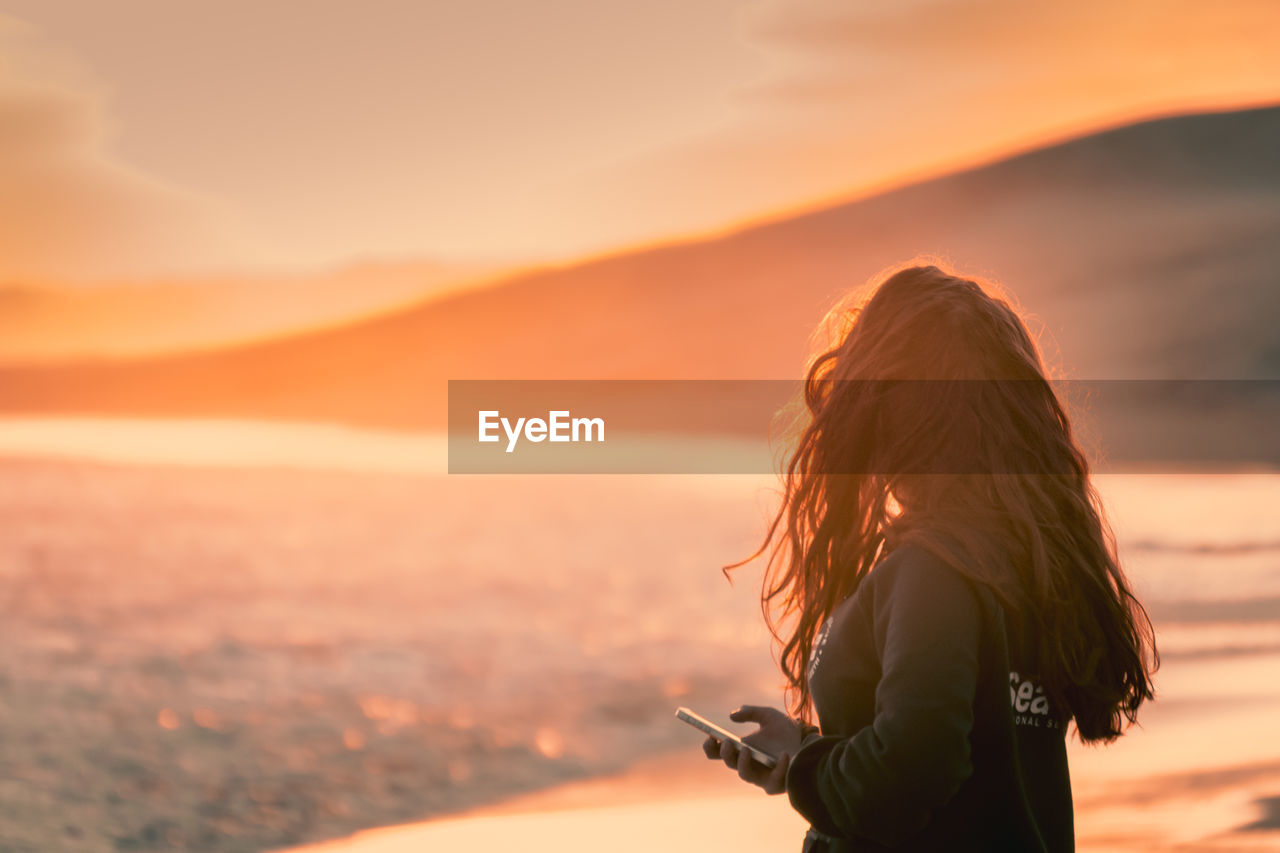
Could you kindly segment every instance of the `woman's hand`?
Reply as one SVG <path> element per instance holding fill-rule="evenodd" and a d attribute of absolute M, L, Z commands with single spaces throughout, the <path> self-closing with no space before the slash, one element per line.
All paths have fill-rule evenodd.
<path fill-rule="evenodd" d="M 760 727 L 756 732 L 743 737 L 743 741 L 778 758 L 777 766 L 770 768 L 759 762 L 748 752 L 739 750 L 732 742 L 724 742 L 709 736 L 702 746 L 708 759 L 720 759 L 729 767 L 736 770 L 743 780 L 760 787 L 768 794 L 782 794 L 786 789 L 786 774 L 791 758 L 799 749 L 802 739 L 802 731 L 799 725 L 778 709 L 757 706 L 745 705 L 730 714 L 730 718 L 737 722 L 757 722 Z"/>

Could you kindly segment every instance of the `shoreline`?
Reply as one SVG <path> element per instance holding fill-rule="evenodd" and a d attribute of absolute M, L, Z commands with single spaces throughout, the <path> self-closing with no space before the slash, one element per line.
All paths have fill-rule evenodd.
<path fill-rule="evenodd" d="M 563 784 L 443 818 L 367 830 L 313 844 L 278 849 L 275 853 L 413 853 L 426 849 L 502 849 L 506 846 L 571 853 L 598 849 L 602 837 L 618 852 L 664 849 L 670 853 L 727 848 L 746 853 L 799 849 L 808 823 L 791 809 L 785 796 L 769 797 L 741 782 L 721 765 L 702 758 L 694 747 L 690 752 L 666 753 L 642 760 L 622 773 Z M 1256 764 L 1137 776 L 1116 774 L 1109 780 L 1087 765 L 1076 781 L 1076 843 L 1082 851 L 1182 850 L 1227 851 L 1273 849 L 1280 840 L 1280 819 L 1267 792 L 1280 791 L 1280 761 L 1263 761 Z M 1072 752 L 1078 757 L 1082 748 L 1076 743 Z"/>
<path fill-rule="evenodd" d="M 720 763 L 703 758 L 695 738 L 687 750 L 663 753 L 641 760 L 621 773 L 567 783 L 433 820 L 367 830 L 318 843 L 278 849 L 275 853 L 404 853 L 440 849 L 545 849 L 565 853 L 596 851 L 606 839 L 610 850 L 627 853 L 665 849 L 669 851 L 731 848 L 740 851 L 799 850 L 808 825 L 782 796 L 770 797 L 742 782 Z"/>

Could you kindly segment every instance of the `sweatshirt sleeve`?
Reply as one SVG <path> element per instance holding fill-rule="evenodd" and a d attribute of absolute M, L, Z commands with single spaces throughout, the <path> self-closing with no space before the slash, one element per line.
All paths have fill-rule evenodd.
<path fill-rule="evenodd" d="M 975 592 L 958 572 L 920 549 L 913 548 L 871 572 L 873 633 L 882 673 L 875 691 L 874 722 L 850 737 L 809 735 L 793 759 L 787 774 L 787 792 L 792 805 L 819 831 L 838 837 L 861 836 L 889 846 L 903 842 L 926 824 L 932 812 L 950 799 L 972 772 L 969 739 L 978 674 L 981 609 Z M 827 653 L 840 653 L 838 644 Z"/>

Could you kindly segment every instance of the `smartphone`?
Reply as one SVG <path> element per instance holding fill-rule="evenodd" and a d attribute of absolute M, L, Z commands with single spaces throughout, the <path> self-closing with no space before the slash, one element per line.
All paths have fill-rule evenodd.
<path fill-rule="evenodd" d="M 715 724 L 687 708 L 679 707 L 676 711 L 675 716 L 684 722 L 704 732 L 721 741 L 728 741 L 734 743 L 738 749 L 750 753 L 754 759 L 768 767 L 776 767 L 777 759 L 768 753 L 743 741 L 741 737 Z"/>

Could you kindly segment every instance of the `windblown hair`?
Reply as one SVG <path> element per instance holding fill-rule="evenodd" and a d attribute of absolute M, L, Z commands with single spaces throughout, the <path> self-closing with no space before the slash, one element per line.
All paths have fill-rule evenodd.
<path fill-rule="evenodd" d="M 1082 741 L 1111 741 L 1133 722 L 1143 701 L 1153 697 L 1152 674 L 1159 665 L 1151 623 L 1118 564 L 1115 543 L 1067 415 L 1046 375 L 1037 347 L 1018 315 L 994 289 L 930 265 L 905 267 L 881 279 L 859 307 L 838 306 L 828 318 L 844 325 L 835 342 L 813 359 L 807 371 L 796 443 L 785 468 L 782 503 L 758 551 L 726 572 L 769 552 L 762 597 L 764 616 L 777 643 L 793 715 L 811 719 L 807 672 L 816 633 L 838 603 L 853 593 L 880 558 L 899 545 L 914 542 L 994 592 L 1012 629 L 1027 640 L 1052 706 L 1073 718 Z"/>

